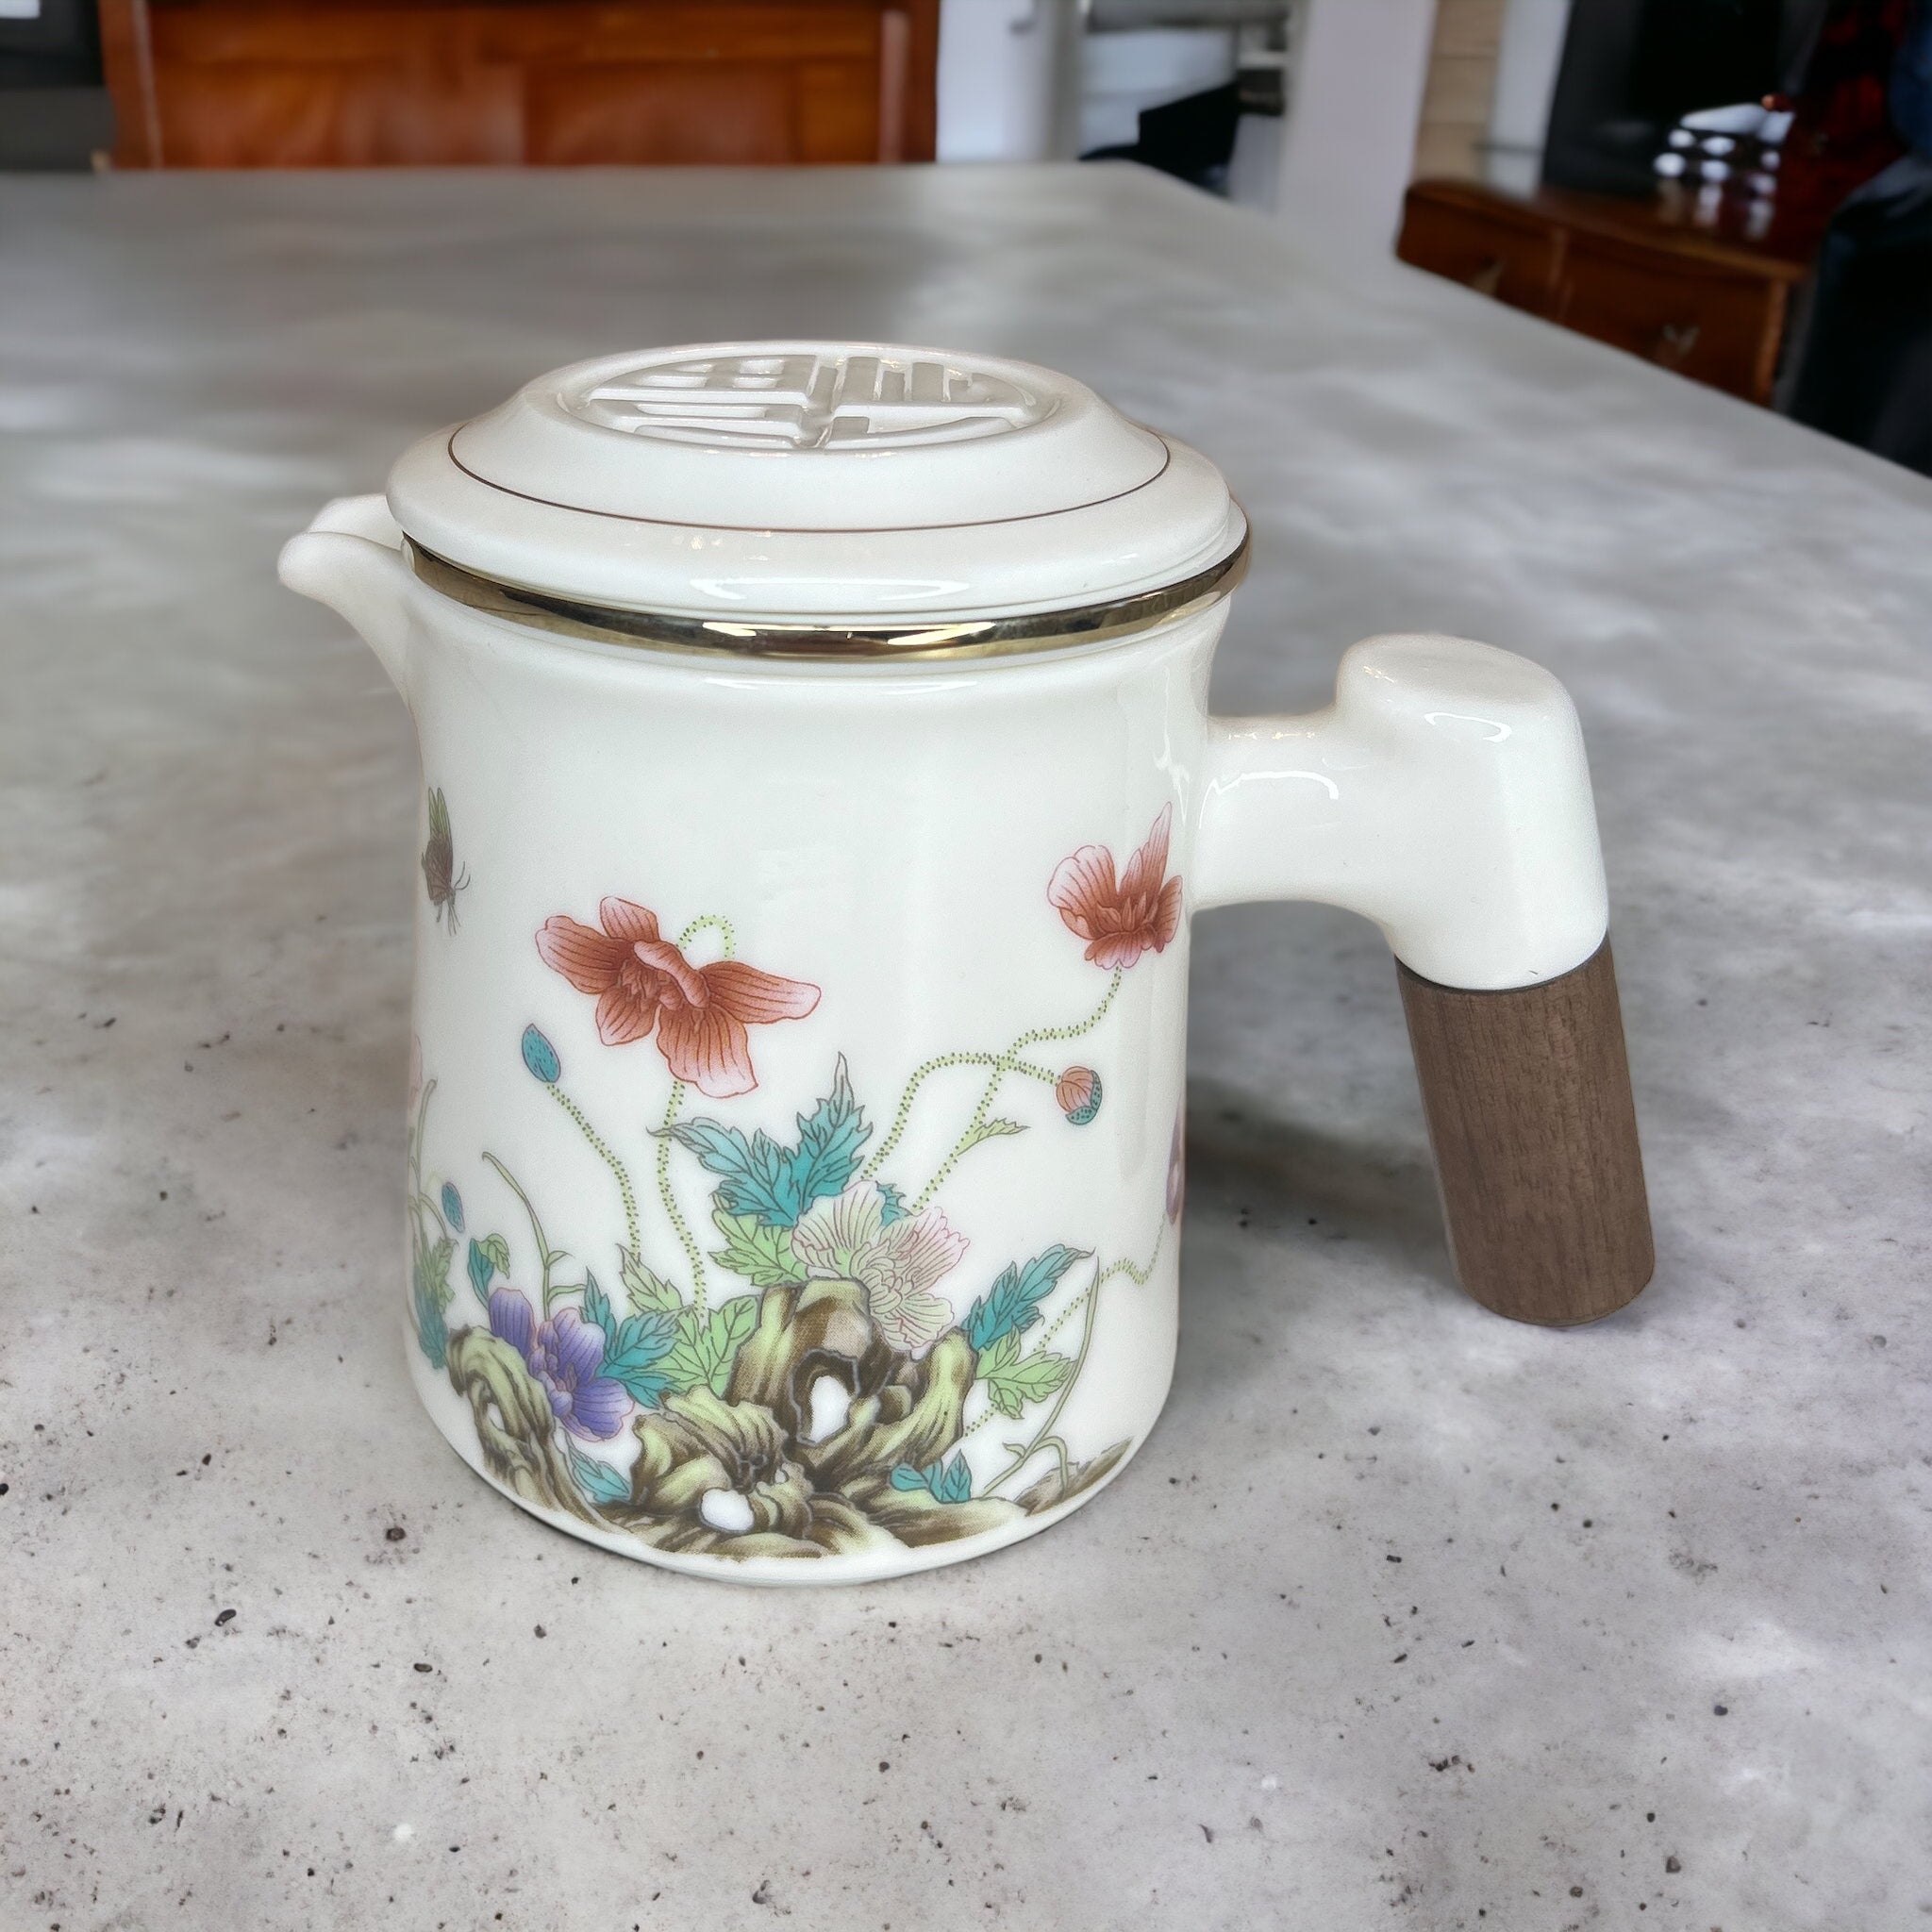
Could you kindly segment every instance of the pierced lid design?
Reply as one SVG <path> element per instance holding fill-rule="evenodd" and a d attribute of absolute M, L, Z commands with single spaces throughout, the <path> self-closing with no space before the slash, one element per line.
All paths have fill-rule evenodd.
<path fill-rule="evenodd" d="M 561 391 L 564 408 L 584 421 L 645 437 L 721 448 L 821 449 L 923 445 L 992 436 L 1039 422 L 1053 410 L 1054 401 L 986 368 L 924 352 L 896 356 L 824 347 L 814 351 L 778 355 L 736 354 L 644 360 L 579 391 Z"/>
<path fill-rule="evenodd" d="M 873 634 L 1131 604 L 1216 571 L 1242 546 L 1246 525 L 1211 463 L 1120 414 L 1084 384 L 1038 366 L 993 357 L 874 342 L 768 341 L 692 345 L 604 357 L 536 378 L 493 410 L 417 442 L 394 466 L 388 490 L 392 514 L 419 549 L 463 574 L 573 606 L 737 626 L 747 638 L 827 625 Z"/>

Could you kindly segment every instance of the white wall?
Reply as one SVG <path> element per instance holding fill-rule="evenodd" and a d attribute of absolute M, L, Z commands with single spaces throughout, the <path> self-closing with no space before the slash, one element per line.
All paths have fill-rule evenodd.
<path fill-rule="evenodd" d="M 1282 136 L 1282 164 L 1276 213 L 1319 250 L 1341 256 L 1387 256 L 1399 227 L 1404 192 L 1408 184 L 1434 29 L 1435 0 L 1300 0 L 1290 68 L 1290 94 Z"/>
<path fill-rule="evenodd" d="M 1531 192 L 1539 183 L 1550 109 L 1573 0 L 1507 0 L 1491 113 L 1489 176 L 1493 185 L 1519 192 Z"/>
<path fill-rule="evenodd" d="M 1061 30 L 1058 0 L 945 0 L 941 8 L 938 73 L 937 158 L 940 161 L 1041 160 L 1054 155 L 1057 119 L 1057 39 Z"/>

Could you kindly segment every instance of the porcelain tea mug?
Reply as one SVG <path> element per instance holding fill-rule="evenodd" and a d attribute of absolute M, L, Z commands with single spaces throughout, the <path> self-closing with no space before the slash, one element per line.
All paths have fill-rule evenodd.
<path fill-rule="evenodd" d="M 500 408 L 408 450 L 380 495 L 334 502 L 281 555 L 285 583 L 335 608 L 375 648 L 414 714 L 425 775 L 404 1309 L 414 1382 L 438 1428 L 482 1476 L 546 1522 L 611 1550 L 695 1574 L 771 1583 L 882 1578 L 989 1552 L 1051 1524 L 1118 1474 L 1157 1419 L 1175 1358 L 1190 916 L 1241 899 L 1322 899 L 1376 921 L 1398 958 L 1457 1269 L 1476 1298 L 1522 1319 L 1585 1322 L 1627 1301 L 1649 1276 L 1649 1237 L 1608 950 L 1604 879 L 1577 720 L 1557 681 L 1518 656 L 1441 636 L 1380 637 L 1346 652 L 1332 706 L 1312 715 L 1217 721 L 1205 708 L 1210 658 L 1247 551 L 1246 521 L 1212 465 L 1062 375 L 1012 360 L 891 345 L 784 341 L 683 347 L 606 358 L 536 379 Z"/>

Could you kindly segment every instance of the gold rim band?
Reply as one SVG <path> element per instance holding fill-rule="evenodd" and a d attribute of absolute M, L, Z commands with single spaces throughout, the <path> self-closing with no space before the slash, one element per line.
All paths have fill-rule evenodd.
<path fill-rule="evenodd" d="M 748 622 L 631 611 L 587 604 L 504 583 L 464 569 L 409 541 L 405 551 L 417 576 L 434 590 L 474 609 L 553 633 L 637 648 L 723 656 L 834 661 L 991 658 L 1041 652 L 1108 641 L 1192 614 L 1233 591 L 1246 572 L 1249 545 L 1245 531 L 1237 549 L 1209 568 L 1171 586 L 1095 605 L 1026 615 L 877 626 Z"/>

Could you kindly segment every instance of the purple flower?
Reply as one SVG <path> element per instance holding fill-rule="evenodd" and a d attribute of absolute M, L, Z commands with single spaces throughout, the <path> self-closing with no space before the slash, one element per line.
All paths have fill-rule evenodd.
<path fill-rule="evenodd" d="M 606 1343 L 602 1330 L 585 1323 L 575 1309 L 566 1308 L 539 1325 L 529 1303 L 513 1290 L 498 1289 L 489 1299 L 491 1331 L 516 1350 L 546 1392 L 554 1414 L 572 1434 L 589 1440 L 607 1440 L 617 1435 L 630 1403 L 621 1383 L 603 1374 Z"/>

